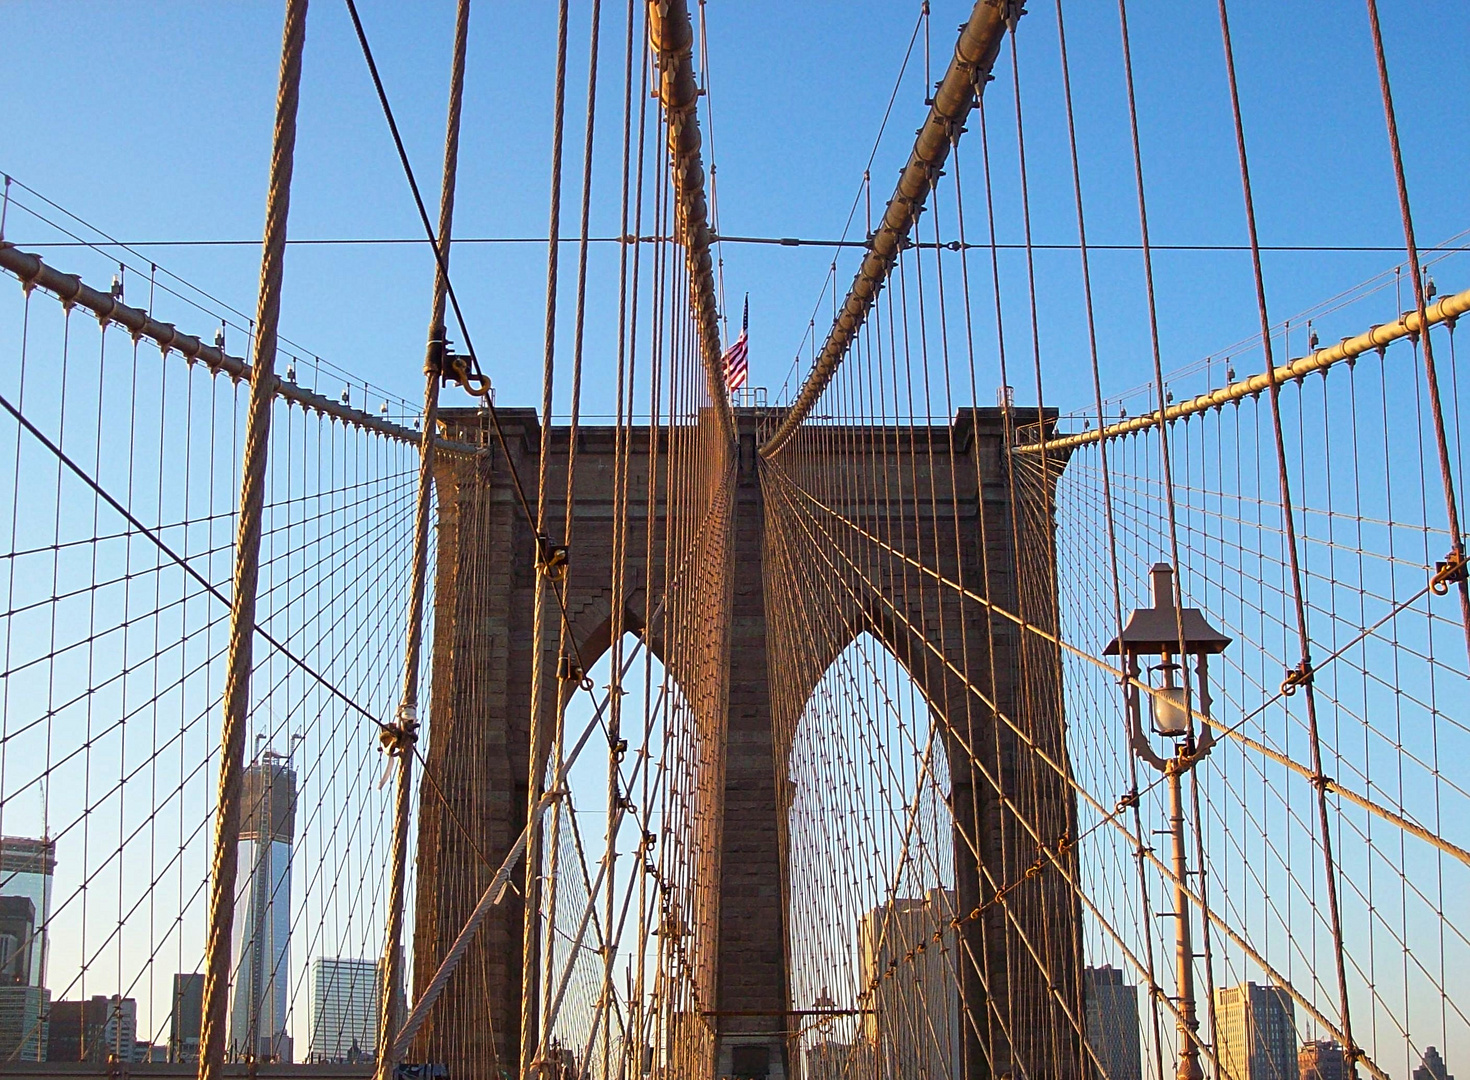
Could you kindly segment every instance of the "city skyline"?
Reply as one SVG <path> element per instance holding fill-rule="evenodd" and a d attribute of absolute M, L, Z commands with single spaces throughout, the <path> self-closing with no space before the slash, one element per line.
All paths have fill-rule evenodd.
<path fill-rule="evenodd" d="M 1449 1074 L 1447 1064 L 1438 1050 L 1435 1046 L 1429 1045 L 1421 1056 L 1421 1064 L 1414 1069 L 1413 1080 L 1454 1080 L 1453 1076 Z"/>
<path fill-rule="evenodd" d="M 1345 1080 L 1345 1062 L 1342 1045 L 1334 1039 L 1317 1039 L 1303 1044 L 1298 1052 L 1298 1064 L 1299 1080 Z"/>
<path fill-rule="evenodd" d="M 113 995 L 53 999 L 51 988 L 42 984 L 50 952 L 49 924 L 40 914 L 51 909 L 52 879 L 57 866 L 55 839 L 3 835 L 0 839 L 0 1002 L 0 1062 L 6 1059 L 44 1061 L 50 1057 L 52 1018 L 60 1017 L 57 1051 L 97 1056 L 127 1045 L 122 1060 L 141 1061 L 157 1054 L 182 1063 L 197 1060 L 203 975 L 197 972 L 174 973 L 171 1004 L 155 1014 L 146 1034 L 140 1016 L 143 1005 L 136 997 Z M 285 941 L 287 947 L 275 949 L 277 971 L 288 966 L 292 914 L 289 901 L 290 845 L 288 841 L 295 799 L 289 784 L 261 783 L 261 792 L 274 791 L 273 822 L 260 825 L 275 830 L 269 848 L 255 848 L 254 825 L 248 821 L 242 837 L 242 860 L 264 856 L 265 875 L 259 880 L 273 883 L 258 910 L 270 911 L 270 923 L 257 951 L 266 954 L 275 942 Z M 294 994 L 283 1008 L 287 980 L 267 978 L 260 981 L 268 999 L 260 1012 L 286 1018 L 275 1025 L 275 1048 L 293 1050 L 298 1030 L 308 1036 L 310 1001 Z M 242 918 L 236 921 L 237 941 L 248 939 L 260 891 L 242 887 L 241 898 Z M 279 778 L 284 757 L 267 750 L 261 760 L 275 762 Z M 232 976 L 236 992 L 244 984 Z"/>

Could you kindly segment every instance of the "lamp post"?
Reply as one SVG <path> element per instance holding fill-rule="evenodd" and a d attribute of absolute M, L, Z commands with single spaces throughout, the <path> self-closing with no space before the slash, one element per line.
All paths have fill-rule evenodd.
<path fill-rule="evenodd" d="M 1193 977 L 1192 921 L 1189 908 L 1181 778 L 1210 753 L 1216 739 L 1209 724 L 1201 724 L 1197 733 L 1194 718 L 1208 719 L 1210 706 L 1207 655 L 1221 653 L 1232 640 L 1211 627 L 1199 610 L 1176 605 L 1173 567 L 1161 561 L 1151 568 L 1153 607 L 1135 609 L 1119 636 L 1105 648 L 1105 655 L 1122 655 L 1126 674 L 1125 697 L 1130 751 L 1167 778 L 1175 887 L 1177 1022 L 1180 1040 L 1176 1080 L 1204 1080 L 1198 1050 L 1198 1026 Z M 1157 753 L 1143 729 L 1140 683 L 1147 687 L 1153 733 L 1172 741 L 1173 753 L 1168 758 Z M 1147 667 L 1148 678 L 1142 678 L 1141 657 L 1159 658 Z M 1193 686 L 1186 660 L 1194 656 Z"/>

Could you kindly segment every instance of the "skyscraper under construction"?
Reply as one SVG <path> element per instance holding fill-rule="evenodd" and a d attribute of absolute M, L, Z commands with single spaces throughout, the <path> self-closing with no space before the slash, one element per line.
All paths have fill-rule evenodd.
<path fill-rule="evenodd" d="M 234 981 L 230 1015 L 229 1040 L 231 1056 L 239 1060 L 292 1062 L 292 1041 L 288 1031 L 289 944 L 291 921 L 291 861 L 297 791 L 295 772 L 288 757 L 267 749 L 244 771 L 242 795 L 242 821 L 239 844 L 239 887 L 235 910 L 232 961 Z"/>

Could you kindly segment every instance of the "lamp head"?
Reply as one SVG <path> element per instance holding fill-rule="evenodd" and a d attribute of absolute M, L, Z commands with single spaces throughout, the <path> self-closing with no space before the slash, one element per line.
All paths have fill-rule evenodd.
<path fill-rule="evenodd" d="M 1151 689 L 1150 702 L 1154 729 L 1157 734 L 1169 737 L 1178 738 L 1188 734 L 1191 705 L 1189 691 L 1176 683 L 1175 674 L 1179 669 L 1178 663 L 1166 662 L 1153 667 L 1161 673 L 1160 684 Z"/>
<path fill-rule="evenodd" d="M 1176 598 L 1173 566 L 1160 561 L 1150 568 L 1152 605 L 1134 610 L 1119 635 L 1104 648 L 1104 655 L 1121 656 L 1130 678 L 1136 678 L 1145 657 L 1160 658 L 1147 669 L 1159 675 L 1139 687 L 1148 698 L 1153 730 L 1158 735 L 1177 740 L 1191 736 L 1193 717 L 1207 718 L 1210 699 L 1208 684 L 1207 656 L 1222 652 L 1232 640 L 1211 626 L 1199 609 L 1182 606 Z M 1129 725 L 1140 753 L 1152 754 L 1141 739 L 1141 703 L 1137 694 L 1129 693 Z M 1184 663 L 1194 663 L 1198 676 L 1187 690 L 1179 677 Z M 1147 759 L 1159 766 L 1155 758 Z"/>
<path fill-rule="evenodd" d="M 1130 616 L 1121 634 L 1105 647 L 1104 655 L 1160 656 L 1167 654 L 1210 654 L 1222 652 L 1232 640 L 1209 625 L 1199 608 L 1175 608 L 1173 570 L 1170 564 L 1159 562 L 1150 569 L 1153 606 L 1137 608 Z"/>

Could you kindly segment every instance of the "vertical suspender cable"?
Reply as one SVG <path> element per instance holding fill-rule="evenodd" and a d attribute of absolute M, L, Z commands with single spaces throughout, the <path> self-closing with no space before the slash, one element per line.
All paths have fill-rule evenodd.
<path fill-rule="evenodd" d="M 619 827 L 620 763 L 627 744 L 619 745 L 621 737 L 622 688 L 620 676 L 624 625 L 624 579 L 626 555 L 632 384 L 628 378 L 629 264 L 630 245 L 628 239 L 632 143 L 632 106 L 636 12 L 634 0 L 628 0 L 626 17 L 623 136 L 620 218 L 618 328 L 615 446 L 614 457 L 610 655 L 612 672 L 609 689 L 607 825 L 604 858 L 606 887 L 605 916 L 608 938 L 603 953 L 603 978 L 599 1004 L 603 1027 L 602 1074 L 608 1078 L 612 1048 L 613 966 L 621 928 L 614 930 L 617 844 Z M 646 92 L 640 99 L 640 117 L 646 114 Z M 593 1046 L 589 1044 L 582 1060 L 589 1063 Z M 641 158 L 643 148 L 641 138 L 637 148 Z M 637 291 L 636 268 L 632 288 Z M 597 1037 L 594 1023 L 591 1038 Z M 625 416 L 625 395 L 629 405 Z"/>
<path fill-rule="evenodd" d="M 546 741 L 542 688 L 545 680 L 544 634 L 546 593 L 550 584 L 549 543 L 546 539 L 547 488 L 552 417 L 562 161 L 566 76 L 568 0 L 559 0 L 558 29 L 553 126 L 542 413 L 539 452 L 537 518 L 538 569 L 534 586 L 532 641 L 529 767 L 527 814 L 529 826 L 523 898 L 522 987 L 519 1076 L 531 1075 L 536 1044 L 540 883 L 542 836 L 537 806 L 541 798 L 545 767 L 541 744 Z"/>
<path fill-rule="evenodd" d="M 561 544 L 571 544 L 574 521 L 576 452 L 579 434 L 589 229 L 601 8 L 600 0 L 592 0 L 589 62 L 579 234 L 579 246 L 575 300 L 572 378 Z M 544 951 L 542 1019 L 536 1059 L 540 1060 L 546 1052 L 559 1005 L 551 993 L 556 985 L 554 940 L 557 920 L 562 803 L 558 801 L 551 807 L 550 846 L 544 901 L 547 941 Z M 565 710 L 568 698 L 561 685 L 568 673 L 559 668 L 555 716 L 549 753 L 552 768 L 560 775 L 564 757 Z M 566 587 L 563 583 L 558 601 L 562 612 L 558 636 L 558 665 L 562 656 L 579 657 L 579 647 L 566 614 Z M 547 463 L 546 449 L 550 444 L 551 415 L 548 410 L 543 427 L 541 463 Z M 575 958 L 575 946 L 567 955 L 568 973 Z M 575 839 L 577 822 L 568 812 L 568 821 Z M 543 485 L 541 496 L 543 507 L 547 496 Z M 573 670 L 582 668 L 579 659 Z"/>
<path fill-rule="evenodd" d="M 877 296 L 897 262 L 927 198 L 933 178 L 938 175 L 948 157 L 954 136 L 963 130 L 966 118 L 979 100 L 1000 47 L 1001 37 L 1020 14 L 1020 4 L 976 0 L 967 23 L 961 28 L 954 55 L 932 97 L 932 105 L 895 190 L 870 241 L 866 255 L 806 379 L 780 424 L 759 450 L 767 459 L 778 452 L 813 408 L 846 355 Z"/>
<path fill-rule="evenodd" d="M 1184 656 L 1183 601 L 1183 565 L 1180 553 L 1169 422 L 1166 414 L 1167 392 L 1163 370 L 1146 197 L 1126 0 L 1117 0 L 1139 220 L 1153 367 L 1161 483 L 1163 488 L 1170 560 L 1176 571 L 1173 581 L 1179 656 Z M 1176 957 L 1176 989 L 1179 999 L 1176 1015 L 1179 1038 L 1176 1073 L 1179 1080 L 1200 1080 L 1203 1074 L 1199 1061 L 1200 1046 L 1198 1017 L 1193 989 L 1194 959 L 1191 942 L 1192 918 L 1185 899 L 1186 883 L 1183 877 L 1175 879 Z M 1170 773 L 1171 817 L 1176 832 L 1182 828 L 1182 811 L 1176 792 L 1178 773 Z M 1191 694 L 1189 667 L 1183 666 L 1183 693 Z M 1183 863 L 1183 846 L 1176 844 L 1177 858 Z M 1188 739 L 1192 753 L 1193 737 Z"/>
<path fill-rule="evenodd" d="M 1256 220 L 1226 1 L 1219 0 L 1219 13 L 1230 95 L 1266 372 L 1284 532 L 1296 627 L 1301 657 L 1299 671 L 1302 678 L 1325 875 L 1329 919 L 1334 944 L 1335 972 L 1338 985 L 1340 1018 L 1349 1077 L 1356 1079 L 1360 1050 L 1354 1040 L 1349 1007 L 1343 937 L 1326 788 L 1323 779 L 1322 751 L 1314 685 L 1311 679 L 1310 638 L 1296 526 L 1281 419 L 1279 382 L 1276 376 Z"/>
<path fill-rule="evenodd" d="M 1060 62 L 1066 112 L 1081 264 L 1081 274 L 1087 321 L 1093 398 L 1099 432 L 1106 426 L 1101 386 L 1099 357 L 1076 129 L 1062 2 L 1057 0 L 1056 13 Z M 1142 921 L 1147 941 L 1145 974 L 1147 978 L 1157 1074 L 1163 1076 L 1159 999 L 1160 992 L 1155 963 L 1155 925 L 1143 858 L 1143 830 L 1139 800 L 1133 799 L 1132 814 L 1139 901 L 1144 917 Z M 1118 535 L 1107 442 L 1099 439 L 1099 466 L 1109 562 L 1109 574 L 1117 634 L 1122 635 L 1124 623 L 1118 556 Z M 1139 790 L 1138 757 L 1131 753 L 1127 755 L 1130 794 Z M 1207 953 L 1209 949 L 1209 924 L 1206 918 L 1204 929 Z M 1039 434 L 1042 445 L 1047 441 L 1044 429 Z M 1201 875 L 1204 867 L 1202 856 L 1199 864 Z"/>
<path fill-rule="evenodd" d="M 247 417 L 235 559 L 221 742 L 221 759 L 206 944 L 199 1072 L 200 1080 L 215 1080 L 222 1074 L 225 1049 L 226 1001 L 229 985 L 245 743 L 253 652 L 256 598 L 269 436 L 276 378 L 274 372 L 301 70 L 308 0 L 287 0 L 267 201 L 252 374 Z"/>
<path fill-rule="evenodd" d="M 470 0 L 458 0 L 452 59 L 438 233 L 436 243 L 438 249 L 426 351 L 424 405 L 401 702 L 397 720 L 384 731 L 393 735 L 389 750 L 398 760 L 391 855 L 390 886 L 382 968 L 376 1074 L 378 1080 L 390 1080 L 396 1066 L 395 1037 L 402 1024 L 404 963 L 402 947 L 412 768 L 418 725 L 418 686 L 420 678 L 429 521 L 431 509 L 436 420 L 445 346 L 445 316 L 448 263 L 454 201 L 466 55 Z"/>
<path fill-rule="evenodd" d="M 1452 544 L 1446 568 L 1461 567 L 1453 577 L 1445 576 L 1445 580 L 1457 580 L 1468 655 L 1470 652 L 1470 581 L 1464 573 L 1465 555 L 1440 392 L 1426 307 L 1427 301 L 1407 189 L 1401 149 L 1376 0 L 1366 0 L 1404 235 L 1406 252 L 1413 283 L 1415 307 L 1424 347 L 1425 374 L 1446 505 L 1447 522 Z"/>

